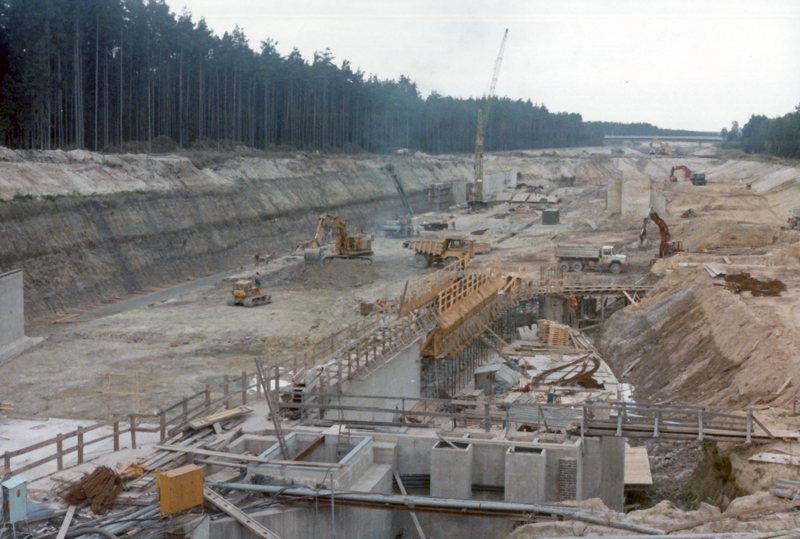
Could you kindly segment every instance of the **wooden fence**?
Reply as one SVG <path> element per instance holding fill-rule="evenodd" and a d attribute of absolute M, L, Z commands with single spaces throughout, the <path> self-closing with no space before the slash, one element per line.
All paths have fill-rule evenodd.
<path fill-rule="evenodd" d="M 152 414 L 131 414 L 98 423 L 88 427 L 81 427 L 71 432 L 61 433 L 54 437 L 26 447 L 4 453 L 1 477 L 11 474 L 19 474 L 56 460 L 58 472 L 65 468 L 64 458 L 76 452 L 76 464 L 83 464 L 86 448 L 113 438 L 113 451 L 119 451 L 124 437 L 130 436 L 130 448 L 137 449 L 137 433 L 158 433 L 161 443 L 180 430 L 190 421 L 208 415 L 214 410 L 221 407 L 228 408 L 237 404 L 247 405 L 250 391 L 255 391 L 257 400 L 261 398 L 262 389 L 255 379 L 255 375 L 244 372 L 240 377 L 231 378 L 226 375 L 221 385 L 206 385 L 205 389 L 190 396 L 171 406 Z M 17 468 L 13 467 L 13 460 L 30 453 L 48 447 L 52 447 L 52 454 Z M 113 428 L 111 433 L 104 434 L 97 431 L 109 427 Z"/>

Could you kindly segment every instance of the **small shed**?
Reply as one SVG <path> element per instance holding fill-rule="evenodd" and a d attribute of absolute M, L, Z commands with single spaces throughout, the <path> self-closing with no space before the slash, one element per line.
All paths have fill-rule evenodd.
<path fill-rule="evenodd" d="M 504 363 L 496 363 L 477 368 L 474 373 L 475 389 L 482 389 L 487 396 L 491 396 L 507 392 L 516 385 L 518 384 L 521 378 L 521 374 Z"/>

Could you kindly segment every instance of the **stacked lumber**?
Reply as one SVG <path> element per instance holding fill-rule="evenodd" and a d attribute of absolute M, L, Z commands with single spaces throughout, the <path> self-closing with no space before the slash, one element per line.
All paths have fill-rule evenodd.
<path fill-rule="evenodd" d="M 548 340 L 548 332 L 551 321 L 542 319 L 538 320 L 538 338 L 545 344 Z"/>
<path fill-rule="evenodd" d="M 553 322 L 550 322 L 547 334 L 547 344 L 550 346 L 566 347 L 569 345 L 570 333 L 570 327 Z"/>

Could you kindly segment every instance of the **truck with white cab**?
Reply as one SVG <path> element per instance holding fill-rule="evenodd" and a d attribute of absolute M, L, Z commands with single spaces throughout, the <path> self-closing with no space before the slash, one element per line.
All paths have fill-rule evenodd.
<path fill-rule="evenodd" d="M 557 245 L 555 249 L 555 255 L 558 260 L 558 268 L 565 272 L 570 271 L 580 272 L 585 268 L 598 269 L 598 265 L 602 264 L 602 270 L 617 274 L 622 273 L 627 267 L 627 255 L 616 254 L 613 246 L 604 246 L 600 247 L 592 246 L 570 245 Z"/>

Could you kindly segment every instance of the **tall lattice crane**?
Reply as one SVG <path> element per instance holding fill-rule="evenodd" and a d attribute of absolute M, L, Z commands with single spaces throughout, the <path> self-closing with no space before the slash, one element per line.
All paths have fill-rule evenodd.
<path fill-rule="evenodd" d="M 497 81 L 503 57 L 508 31 L 506 28 L 502 41 L 499 54 L 496 61 L 491 84 L 489 92 L 487 96 L 486 110 L 485 115 L 482 110 L 478 110 L 478 119 L 475 149 L 475 162 L 474 166 L 475 180 L 471 196 L 469 202 L 470 207 L 486 207 L 486 203 L 483 196 L 483 187 L 484 173 L 483 169 L 484 149 L 484 132 L 486 123 L 488 120 Z"/>

